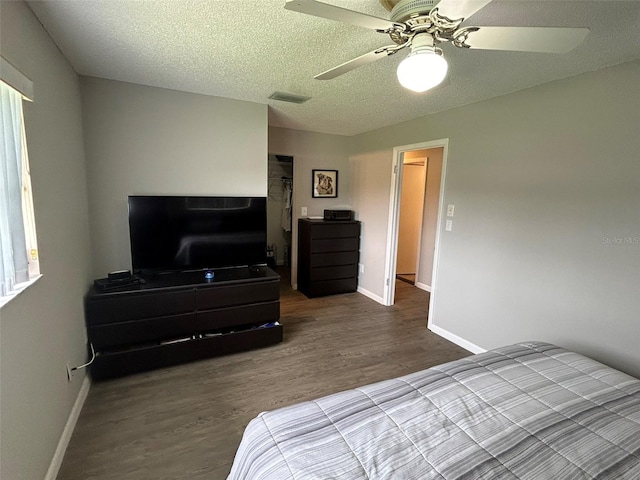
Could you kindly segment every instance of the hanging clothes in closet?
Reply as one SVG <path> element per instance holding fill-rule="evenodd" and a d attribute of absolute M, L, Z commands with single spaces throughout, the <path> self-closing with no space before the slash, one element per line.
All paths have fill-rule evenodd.
<path fill-rule="evenodd" d="M 290 232 L 292 229 L 292 179 L 284 177 L 282 178 L 283 198 L 282 221 L 282 227 L 285 232 Z"/>

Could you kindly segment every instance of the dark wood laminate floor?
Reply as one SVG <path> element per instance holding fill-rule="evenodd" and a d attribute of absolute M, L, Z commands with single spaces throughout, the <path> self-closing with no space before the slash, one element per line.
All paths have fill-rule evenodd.
<path fill-rule="evenodd" d="M 467 351 L 435 335 L 425 328 L 429 294 L 404 282 L 397 281 L 396 305 L 387 308 L 357 293 L 320 298 L 312 300 L 286 286 L 286 277 L 281 290 L 281 322 L 284 326 L 284 342 L 279 345 L 93 384 L 74 432 L 57 480 L 226 479 L 245 425 L 260 412 L 362 385 L 398 376 L 469 355 Z"/>

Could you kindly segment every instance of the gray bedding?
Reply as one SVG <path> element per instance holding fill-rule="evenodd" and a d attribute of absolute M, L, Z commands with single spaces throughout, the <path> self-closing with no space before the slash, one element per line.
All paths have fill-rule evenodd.
<path fill-rule="evenodd" d="M 640 381 L 583 356 L 546 343 L 526 343 L 501 348 L 405 376 L 260 414 L 247 425 L 228 480 L 399 479 L 640 479 Z"/>

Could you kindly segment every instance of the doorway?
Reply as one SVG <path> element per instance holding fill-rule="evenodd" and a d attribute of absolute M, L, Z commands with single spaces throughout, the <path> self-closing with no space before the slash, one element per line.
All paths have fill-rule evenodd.
<path fill-rule="evenodd" d="M 396 260 L 396 279 L 415 286 L 419 266 L 420 252 L 420 243 L 422 231 L 424 203 L 428 160 L 428 150 L 405 151 L 403 156 L 398 231 L 398 244 Z"/>
<path fill-rule="evenodd" d="M 290 155 L 268 154 L 268 178 L 267 201 L 267 263 L 269 267 L 276 269 L 281 276 L 290 278 L 291 262 L 292 228 L 293 169 L 295 159 Z"/>
<path fill-rule="evenodd" d="M 390 215 L 386 256 L 384 301 L 384 305 L 393 305 L 395 301 L 396 279 L 398 274 L 404 280 L 412 280 L 415 287 L 431 292 L 429 312 L 434 298 L 436 280 L 439 236 L 439 226 L 441 222 L 448 139 L 410 145 L 394 148 L 394 170 L 392 178 L 390 205 Z M 409 219 L 410 228 L 405 223 L 405 219 Z M 414 275 L 405 277 L 406 273 Z M 404 204 L 403 199 L 410 201 Z M 403 270 L 416 270 L 412 272 Z"/>

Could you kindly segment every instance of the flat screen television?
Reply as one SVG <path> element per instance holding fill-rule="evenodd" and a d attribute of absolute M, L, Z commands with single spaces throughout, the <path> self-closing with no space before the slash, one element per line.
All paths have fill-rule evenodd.
<path fill-rule="evenodd" d="M 266 228 L 267 218 L 265 197 L 214 197 L 192 196 L 129 196 L 128 200 L 132 266 L 135 273 L 156 273 L 172 271 L 182 271 L 228 267 L 262 265 L 266 263 Z"/>

